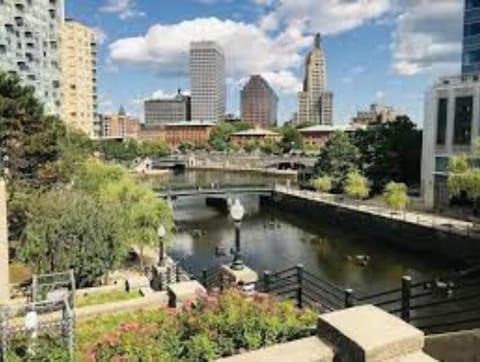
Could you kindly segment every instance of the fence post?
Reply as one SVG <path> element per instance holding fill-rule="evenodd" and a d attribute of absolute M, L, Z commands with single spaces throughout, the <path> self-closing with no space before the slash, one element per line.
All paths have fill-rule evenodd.
<path fill-rule="evenodd" d="M 264 272 L 264 292 L 268 293 L 270 292 L 271 276 L 271 272 L 267 270 L 265 271 Z"/>
<path fill-rule="evenodd" d="M 207 269 L 203 269 L 202 272 L 202 283 L 205 288 L 207 288 Z"/>
<path fill-rule="evenodd" d="M 176 267 L 176 273 L 175 278 L 176 276 L 176 282 L 179 283 L 180 281 L 181 273 L 181 269 L 179 264 L 177 262 Z"/>
<path fill-rule="evenodd" d="M 166 274 L 167 280 L 167 285 L 171 284 L 171 272 L 172 272 L 170 267 L 167 267 L 166 273 L 167 275 Z"/>
<path fill-rule="evenodd" d="M 344 292 L 344 304 L 345 308 L 349 308 L 354 306 L 354 302 L 353 293 L 354 293 L 353 289 L 349 288 L 346 288 Z"/>
<path fill-rule="evenodd" d="M 403 276 L 402 279 L 402 287 L 401 296 L 402 294 L 401 303 L 401 319 L 407 322 L 411 321 L 410 320 L 410 309 L 411 287 L 411 282 L 412 280 L 410 276 Z"/>
<path fill-rule="evenodd" d="M 302 307 L 303 309 L 303 277 L 304 265 L 300 264 L 296 266 L 297 272 L 297 284 L 298 282 L 297 291 L 297 307 L 301 309 Z"/>

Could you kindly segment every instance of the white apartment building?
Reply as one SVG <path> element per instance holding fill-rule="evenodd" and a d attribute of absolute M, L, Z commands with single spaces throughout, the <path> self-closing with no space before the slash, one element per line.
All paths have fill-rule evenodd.
<path fill-rule="evenodd" d="M 196 41 L 190 43 L 190 68 L 191 90 L 191 102 L 192 120 L 205 121 L 218 121 L 224 119 L 226 106 L 225 58 L 223 50 L 216 42 L 210 41 Z"/>
<path fill-rule="evenodd" d="M 478 74 L 443 78 L 426 93 L 423 139 L 421 181 L 421 189 L 424 205 L 428 208 L 440 207 L 448 205 L 449 199 L 447 187 L 447 172 L 448 160 L 452 155 L 464 153 L 472 155 L 475 150 L 475 139 L 480 136 L 480 79 Z"/>
<path fill-rule="evenodd" d="M 0 0 L 0 70 L 17 73 L 25 85 L 34 86 L 37 97 L 44 103 L 47 114 L 61 115 L 61 103 L 62 99 L 60 83 L 61 78 L 59 52 L 60 27 L 64 20 L 64 0 Z"/>

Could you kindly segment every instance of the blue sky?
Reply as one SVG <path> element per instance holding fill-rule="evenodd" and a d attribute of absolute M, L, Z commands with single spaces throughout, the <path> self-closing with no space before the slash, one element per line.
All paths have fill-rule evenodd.
<path fill-rule="evenodd" d="M 216 40 L 224 46 L 227 59 L 227 109 L 231 114 L 239 111 L 239 92 L 242 84 L 249 75 L 255 73 L 263 74 L 280 96 L 279 117 L 281 122 L 288 120 L 296 108 L 296 92 L 300 86 L 303 75 L 303 58 L 311 45 L 313 32 L 321 31 L 327 59 L 328 87 L 335 95 L 335 124 L 345 124 L 357 110 L 365 109 L 374 101 L 394 106 L 408 114 L 421 125 L 423 121 L 423 93 L 437 76 L 459 73 L 462 0 L 161 0 L 66 0 L 66 17 L 74 18 L 97 30 L 99 43 L 99 90 L 100 112 L 116 111 L 122 103 L 129 113 L 142 116 L 142 100 L 153 95 L 159 96 L 173 94 L 177 88 L 189 89 L 187 66 L 189 41 L 203 39 Z"/>

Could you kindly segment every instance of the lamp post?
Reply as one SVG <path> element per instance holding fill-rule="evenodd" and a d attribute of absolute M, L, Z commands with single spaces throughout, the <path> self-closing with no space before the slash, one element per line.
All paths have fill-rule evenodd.
<path fill-rule="evenodd" d="M 235 250 L 233 251 L 234 257 L 231 267 L 232 270 L 241 270 L 245 267 L 241 259 L 240 238 L 240 230 L 241 222 L 244 216 L 245 212 L 244 208 L 239 199 L 235 199 L 230 209 L 230 214 L 235 224 Z"/>
<path fill-rule="evenodd" d="M 167 232 L 163 224 L 160 224 L 157 230 L 157 235 L 159 239 L 159 266 L 164 266 L 165 262 L 165 250 L 164 240 Z"/>

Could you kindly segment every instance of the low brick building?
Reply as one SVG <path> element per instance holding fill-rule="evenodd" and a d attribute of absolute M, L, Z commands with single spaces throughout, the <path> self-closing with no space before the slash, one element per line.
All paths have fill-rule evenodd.
<path fill-rule="evenodd" d="M 138 134 L 138 140 L 141 141 L 165 141 L 166 143 L 166 133 L 165 126 L 163 125 L 148 125 L 145 124 L 141 125 L 140 130 Z"/>
<path fill-rule="evenodd" d="M 279 133 L 259 128 L 254 129 L 250 129 L 234 133 L 230 137 L 230 141 L 231 143 L 241 147 L 246 144 L 255 142 L 260 143 L 267 141 L 272 141 L 276 142 L 280 141 L 282 137 Z"/>
<path fill-rule="evenodd" d="M 209 140 L 210 134 L 216 123 L 197 121 L 185 121 L 183 122 L 169 123 L 165 125 L 165 139 L 168 145 L 172 148 L 177 148 L 181 143 L 206 144 Z"/>
<path fill-rule="evenodd" d="M 333 133 L 338 131 L 345 132 L 353 132 L 356 128 L 349 126 L 340 126 L 318 125 L 305 128 L 299 130 L 304 146 L 320 148 L 324 145 L 333 134 Z"/>
<path fill-rule="evenodd" d="M 101 116 L 102 138 L 129 139 L 137 139 L 140 128 L 140 123 L 138 118 L 126 115 L 127 114 L 105 114 Z"/>

